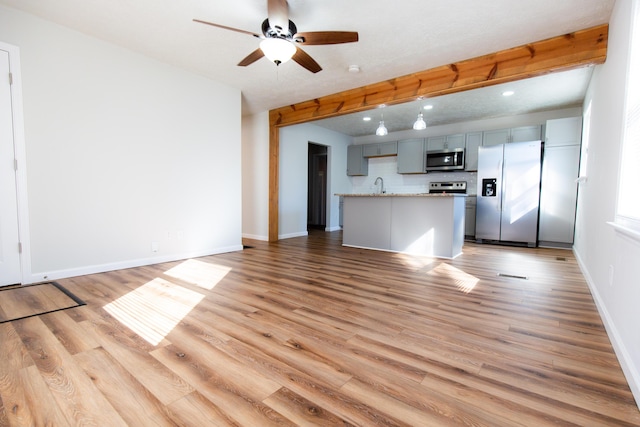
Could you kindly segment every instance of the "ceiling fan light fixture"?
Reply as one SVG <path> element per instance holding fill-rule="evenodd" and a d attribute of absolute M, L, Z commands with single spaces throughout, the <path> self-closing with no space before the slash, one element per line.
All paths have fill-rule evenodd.
<path fill-rule="evenodd" d="M 376 131 L 376 135 L 380 136 L 384 136 L 388 134 L 388 131 L 384 124 L 384 122 L 382 119 L 379 123 L 379 125 Z"/>
<path fill-rule="evenodd" d="M 424 122 L 423 113 L 419 111 L 417 119 L 413 125 L 413 129 L 416 130 L 422 130 L 426 129 L 427 126 L 425 120 Z"/>
<path fill-rule="evenodd" d="M 266 57 L 277 65 L 284 63 L 290 60 L 296 52 L 297 48 L 294 44 L 284 39 L 278 38 L 266 38 L 260 42 L 260 48 Z"/>

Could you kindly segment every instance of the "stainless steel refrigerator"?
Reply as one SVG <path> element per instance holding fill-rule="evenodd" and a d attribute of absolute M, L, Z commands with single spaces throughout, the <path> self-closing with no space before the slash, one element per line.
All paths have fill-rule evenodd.
<path fill-rule="evenodd" d="M 478 157 L 476 226 L 476 240 L 485 241 L 526 244 L 530 247 L 535 247 L 537 243 L 537 234 L 540 191 L 541 163 L 541 141 L 524 142 L 503 144 L 479 148 Z"/>

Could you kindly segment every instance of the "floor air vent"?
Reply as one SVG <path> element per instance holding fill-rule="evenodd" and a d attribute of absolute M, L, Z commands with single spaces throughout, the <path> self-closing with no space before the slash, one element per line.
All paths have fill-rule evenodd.
<path fill-rule="evenodd" d="M 526 276 L 515 275 L 511 274 L 503 273 L 498 273 L 497 275 L 501 277 L 515 278 L 519 279 L 528 280 L 528 277 Z"/>
<path fill-rule="evenodd" d="M 567 258 L 565 257 L 556 257 L 556 260 L 559 261 L 567 261 Z"/>

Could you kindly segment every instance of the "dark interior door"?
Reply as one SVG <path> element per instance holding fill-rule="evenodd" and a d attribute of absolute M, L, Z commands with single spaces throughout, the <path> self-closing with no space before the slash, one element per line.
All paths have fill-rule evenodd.
<path fill-rule="evenodd" d="M 327 188 L 327 147 L 318 144 L 308 143 L 308 186 L 308 228 L 315 228 L 322 229 L 326 228 L 326 210 Z"/>

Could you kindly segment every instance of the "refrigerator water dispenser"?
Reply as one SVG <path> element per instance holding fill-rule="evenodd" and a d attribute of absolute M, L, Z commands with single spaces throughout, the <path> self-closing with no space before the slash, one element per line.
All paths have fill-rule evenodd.
<path fill-rule="evenodd" d="M 480 194 L 484 197 L 496 197 L 496 191 L 497 179 L 495 178 L 487 178 L 482 180 L 482 194 Z"/>

